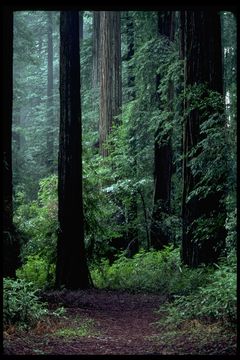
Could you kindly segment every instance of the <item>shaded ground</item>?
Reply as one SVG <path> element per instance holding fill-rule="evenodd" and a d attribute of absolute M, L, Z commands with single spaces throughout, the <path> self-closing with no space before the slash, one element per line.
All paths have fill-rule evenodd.
<path fill-rule="evenodd" d="M 28 333 L 8 329 L 4 334 L 4 354 L 27 355 L 40 354 L 51 355 L 75 355 L 85 354 L 98 355 L 102 354 L 137 355 L 161 355 L 170 354 L 181 355 L 185 354 L 236 355 L 236 335 L 230 331 L 226 331 L 220 323 L 208 324 L 203 324 L 195 320 L 187 323 L 183 327 L 176 329 L 161 326 L 157 328 L 156 323 L 162 315 L 155 313 L 166 299 L 158 294 L 131 294 L 124 292 L 91 289 L 86 291 L 68 292 L 52 292 L 44 295 L 44 300 L 49 302 L 49 307 L 53 309 L 60 305 L 66 306 L 66 313 L 64 318 L 54 319 L 49 318 L 43 322 L 39 322 L 35 329 Z M 63 331 L 60 337 L 59 332 Z"/>

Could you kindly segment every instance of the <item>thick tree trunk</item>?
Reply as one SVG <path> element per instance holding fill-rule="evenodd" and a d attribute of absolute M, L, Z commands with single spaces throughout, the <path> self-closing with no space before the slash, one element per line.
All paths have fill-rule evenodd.
<path fill-rule="evenodd" d="M 92 54 L 92 78 L 93 98 L 92 102 L 93 104 L 93 108 L 96 113 L 97 117 L 98 120 L 99 116 L 99 94 L 100 72 L 100 11 L 94 11 L 93 14 L 93 32 L 92 39 L 93 43 Z"/>
<path fill-rule="evenodd" d="M 100 11 L 100 32 L 101 36 L 100 45 L 100 108 L 99 131 L 99 146 L 101 156 L 108 156 L 108 151 L 104 146 L 113 124 L 115 116 L 119 115 L 121 103 L 121 79 L 120 72 L 121 50 L 121 45 L 120 16 L 120 12 L 108 11 Z"/>
<path fill-rule="evenodd" d="M 126 17 L 127 25 L 126 23 L 127 29 L 126 28 L 127 38 L 127 43 L 128 49 L 126 57 L 126 60 L 129 61 L 133 58 L 134 54 L 134 24 L 132 16 L 129 11 L 128 13 L 127 11 Z M 135 92 L 134 88 L 135 82 L 135 77 L 133 73 L 133 67 L 129 62 L 127 67 L 128 71 L 128 101 L 135 99 Z"/>
<path fill-rule="evenodd" d="M 94 11 L 93 14 L 93 57 L 92 76 L 93 88 L 98 87 L 99 83 L 99 71 L 100 51 L 100 12 L 98 11 Z"/>
<path fill-rule="evenodd" d="M 21 171 L 21 133 L 19 130 L 21 126 L 21 108 L 20 106 L 16 106 L 13 112 L 13 116 L 12 137 L 12 143 L 13 141 L 12 148 L 12 155 L 13 159 L 12 160 L 13 181 L 13 186 L 20 177 Z"/>
<path fill-rule="evenodd" d="M 59 229 L 57 251 L 56 284 L 58 288 L 64 286 L 69 289 L 81 289 L 90 287 L 89 278 L 89 273 L 86 260 L 84 243 L 82 181 L 82 157 L 81 138 L 82 134 L 81 123 L 80 79 L 79 37 L 79 17 L 77 11 L 65 11 L 60 13 L 60 124 L 59 173 L 58 195 L 59 201 Z"/>
<path fill-rule="evenodd" d="M 162 223 L 164 214 L 170 214 L 171 175 L 172 177 L 172 153 L 171 134 L 166 134 L 164 139 L 162 135 L 162 125 L 160 124 L 155 134 L 154 157 L 154 196 L 151 229 L 150 228 L 151 246 L 159 251 L 166 245 L 168 245 L 170 241 L 170 235 L 163 228 Z M 167 37 L 169 41 L 172 41 L 174 37 L 174 21 L 175 13 L 171 11 L 164 12 L 158 12 L 158 33 Z M 169 91 L 168 100 L 170 104 L 173 97 L 173 85 L 169 83 Z M 156 80 L 156 85 L 157 91 L 161 81 L 160 75 L 157 75 Z M 160 110 L 162 107 L 159 95 L 157 92 L 157 98 L 159 102 Z"/>
<path fill-rule="evenodd" d="M 50 173 L 52 173 L 54 169 L 53 168 L 54 144 L 53 131 L 54 124 L 54 120 L 53 97 L 53 40 L 52 36 L 53 32 L 53 20 L 52 13 L 50 10 L 48 13 L 48 71 L 47 94 L 47 120 L 48 124 L 47 129 L 47 168 Z"/>
<path fill-rule="evenodd" d="M 2 42 L 4 50 L 4 54 L 2 68 L 2 82 L 3 88 L 2 97 L 3 95 L 2 120 L 1 141 L 3 154 L 2 173 L 3 207 L 3 223 L 3 277 L 16 277 L 16 268 L 20 265 L 19 258 L 20 249 L 19 240 L 13 225 L 12 180 L 12 111 L 13 89 L 13 11 L 7 10 L 2 12 L 1 23 Z"/>
<path fill-rule="evenodd" d="M 133 69 L 129 62 L 133 58 L 134 54 L 134 26 L 133 19 L 130 12 L 127 12 L 126 17 L 126 26 L 127 42 L 128 50 L 126 55 L 127 67 L 127 77 L 128 89 L 127 100 L 130 101 L 135 99 L 135 93 L 134 89 L 135 83 L 135 78 L 133 73 Z M 128 212 L 128 220 L 129 226 L 127 235 L 128 241 L 129 255 L 132 256 L 139 251 L 139 247 L 138 229 L 136 223 L 138 215 L 138 209 L 137 200 L 138 192 L 133 192 Z M 135 175 L 137 171 L 137 146 L 135 138 L 135 134 L 136 130 L 130 127 L 129 134 L 129 139 L 134 139 L 129 144 L 129 150 L 130 154 L 134 159 L 132 170 L 133 175 Z"/>
<path fill-rule="evenodd" d="M 221 203 L 223 193 L 219 192 L 209 195 L 204 199 L 200 198 L 196 195 L 188 202 L 187 199 L 189 195 L 199 181 L 199 176 L 194 176 L 191 171 L 190 164 L 191 158 L 189 153 L 197 144 L 201 139 L 200 133 L 201 115 L 199 110 L 194 109 L 188 116 L 184 127 L 183 144 L 183 188 L 182 211 L 183 230 L 182 251 L 182 256 L 184 263 L 192 267 L 195 267 L 202 263 L 211 263 L 216 261 L 224 244 L 226 232 L 223 223 L 216 226 L 215 234 L 208 235 L 210 237 L 200 244 L 193 240 L 193 235 L 196 230 L 193 222 L 202 216 L 209 217 L 210 223 L 213 215 L 224 213 Z M 185 58 L 185 84 L 188 85 L 207 83 L 209 89 L 222 93 L 222 75 L 220 19 L 216 11 L 186 11 L 181 13 L 180 19 L 181 23 L 181 53 Z"/>
<path fill-rule="evenodd" d="M 79 14 L 79 33 L 80 41 L 83 40 L 83 19 L 84 11 L 80 11 Z"/>
<path fill-rule="evenodd" d="M 113 42 L 113 117 L 120 115 L 120 111 L 122 103 L 122 92 L 121 69 L 121 19 L 120 12 L 114 11 L 113 14 L 112 20 Z M 116 124 L 120 122 L 119 119 L 113 119 L 113 122 Z"/>

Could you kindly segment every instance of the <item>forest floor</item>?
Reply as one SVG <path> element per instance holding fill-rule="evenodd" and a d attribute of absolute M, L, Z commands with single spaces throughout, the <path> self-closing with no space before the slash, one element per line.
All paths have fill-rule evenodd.
<path fill-rule="evenodd" d="M 220 323 L 204 323 L 197 320 L 189 321 L 181 326 L 174 328 L 165 324 L 157 327 L 156 322 L 164 315 L 156 312 L 167 299 L 159 294 L 132 294 L 125 292 L 92 289 L 84 291 L 70 292 L 65 291 L 45 293 L 43 297 L 48 303 L 51 310 L 63 305 L 66 309 L 65 315 L 58 318 L 50 317 L 38 323 L 36 327 L 28 332 L 10 327 L 4 331 L 4 355 L 118 355 L 182 355 L 186 354 L 211 355 L 236 355 L 236 335 L 234 331 L 227 329 Z"/>

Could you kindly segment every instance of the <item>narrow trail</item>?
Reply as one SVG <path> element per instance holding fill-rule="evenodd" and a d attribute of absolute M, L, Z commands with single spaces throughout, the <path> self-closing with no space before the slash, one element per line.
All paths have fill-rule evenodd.
<path fill-rule="evenodd" d="M 31 355 L 35 354 L 54 355 L 107 355 L 156 355 L 194 353 L 198 353 L 197 344 L 194 344 L 182 335 L 176 343 L 179 347 L 172 347 L 167 342 L 155 340 L 161 336 L 158 329 L 154 323 L 161 317 L 155 311 L 166 301 L 165 297 L 158 294 L 130 294 L 126 292 L 99 290 L 92 289 L 87 291 L 67 292 L 52 292 L 44 295 L 44 300 L 48 302 L 50 307 L 54 308 L 60 305 L 66 306 L 66 311 L 65 318 L 49 323 L 41 323 L 34 330 L 27 334 L 23 332 L 10 336 L 5 341 L 5 354 Z M 77 327 L 83 322 L 89 320 L 90 318 L 92 322 L 92 330 L 85 336 L 75 336 L 71 337 L 63 336 L 56 336 L 57 330 L 62 328 Z M 223 348 L 227 344 L 222 344 Z M 230 354 L 233 351 L 231 347 Z"/>

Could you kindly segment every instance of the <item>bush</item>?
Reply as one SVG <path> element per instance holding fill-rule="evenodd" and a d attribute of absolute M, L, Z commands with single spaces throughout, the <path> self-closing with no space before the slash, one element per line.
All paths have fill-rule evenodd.
<path fill-rule="evenodd" d="M 166 294 L 186 294 L 192 291 L 204 283 L 209 273 L 209 269 L 203 267 L 198 269 L 191 269 L 181 265 L 181 262 L 178 248 L 174 249 L 172 245 L 161 251 L 156 251 L 152 250 L 148 252 L 143 249 L 132 258 L 126 258 L 122 252 L 116 261 L 110 266 L 108 261 L 104 259 L 99 265 L 93 267 L 91 273 L 93 281 L 96 286 L 101 288 L 122 289 L 132 291 L 145 291 L 160 292 Z"/>
<path fill-rule="evenodd" d="M 47 260 L 49 264 L 54 264 L 56 260 L 56 249 L 57 237 L 58 221 L 57 210 L 58 206 L 57 195 L 57 175 L 52 175 L 39 181 L 39 186 L 38 199 L 29 203 L 24 200 L 24 193 L 16 193 L 16 208 L 13 219 L 16 226 L 26 239 L 29 239 L 22 245 L 21 253 L 22 261 L 25 262 L 28 256 L 40 255 L 43 258 Z"/>
<path fill-rule="evenodd" d="M 167 312 L 167 318 L 163 321 L 171 323 L 179 323 L 187 319 L 209 319 L 224 320 L 231 323 L 235 323 L 237 314 L 236 308 L 237 306 L 237 290 L 236 257 L 232 254 L 231 257 L 227 260 L 222 261 L 215 271 L 208 277 L 207 282 L 205 286 L 201 286 L 192 293 L 187 295 L 180 296 L 176 296 L 174 302 L 169 304 L 166 304 L 163 310 Z"/>
<path fill-rule="evenodd" d="M 19 279 L 22 279 L 27 281 L 28 282 L 32 282 L 34 288 L 38 288 L 41 289 L 46 287 L 50 287 L 54 285 L 55 273 L 55 266 L 53 265 L 49 265 L 49 263 L 38 255 L 34 255 L 36 256 L 28 256 L 26 262 L 21 268 L 17 270 L 16 274 Z"/>
<path fill-rule="evenodd" d="M 3 278 L 3 322 L 4 326 L 9 325 L 13 325 L 15 324 L 24 327 L 28 327 L 34 325 L 39 319 L 48 314 L 48 311 L 45 304 L 40 302 L 36 294 L 37 289 L 33 290 L 33 284 L 22 279 L 13 280 L 9 278 Z"/>

